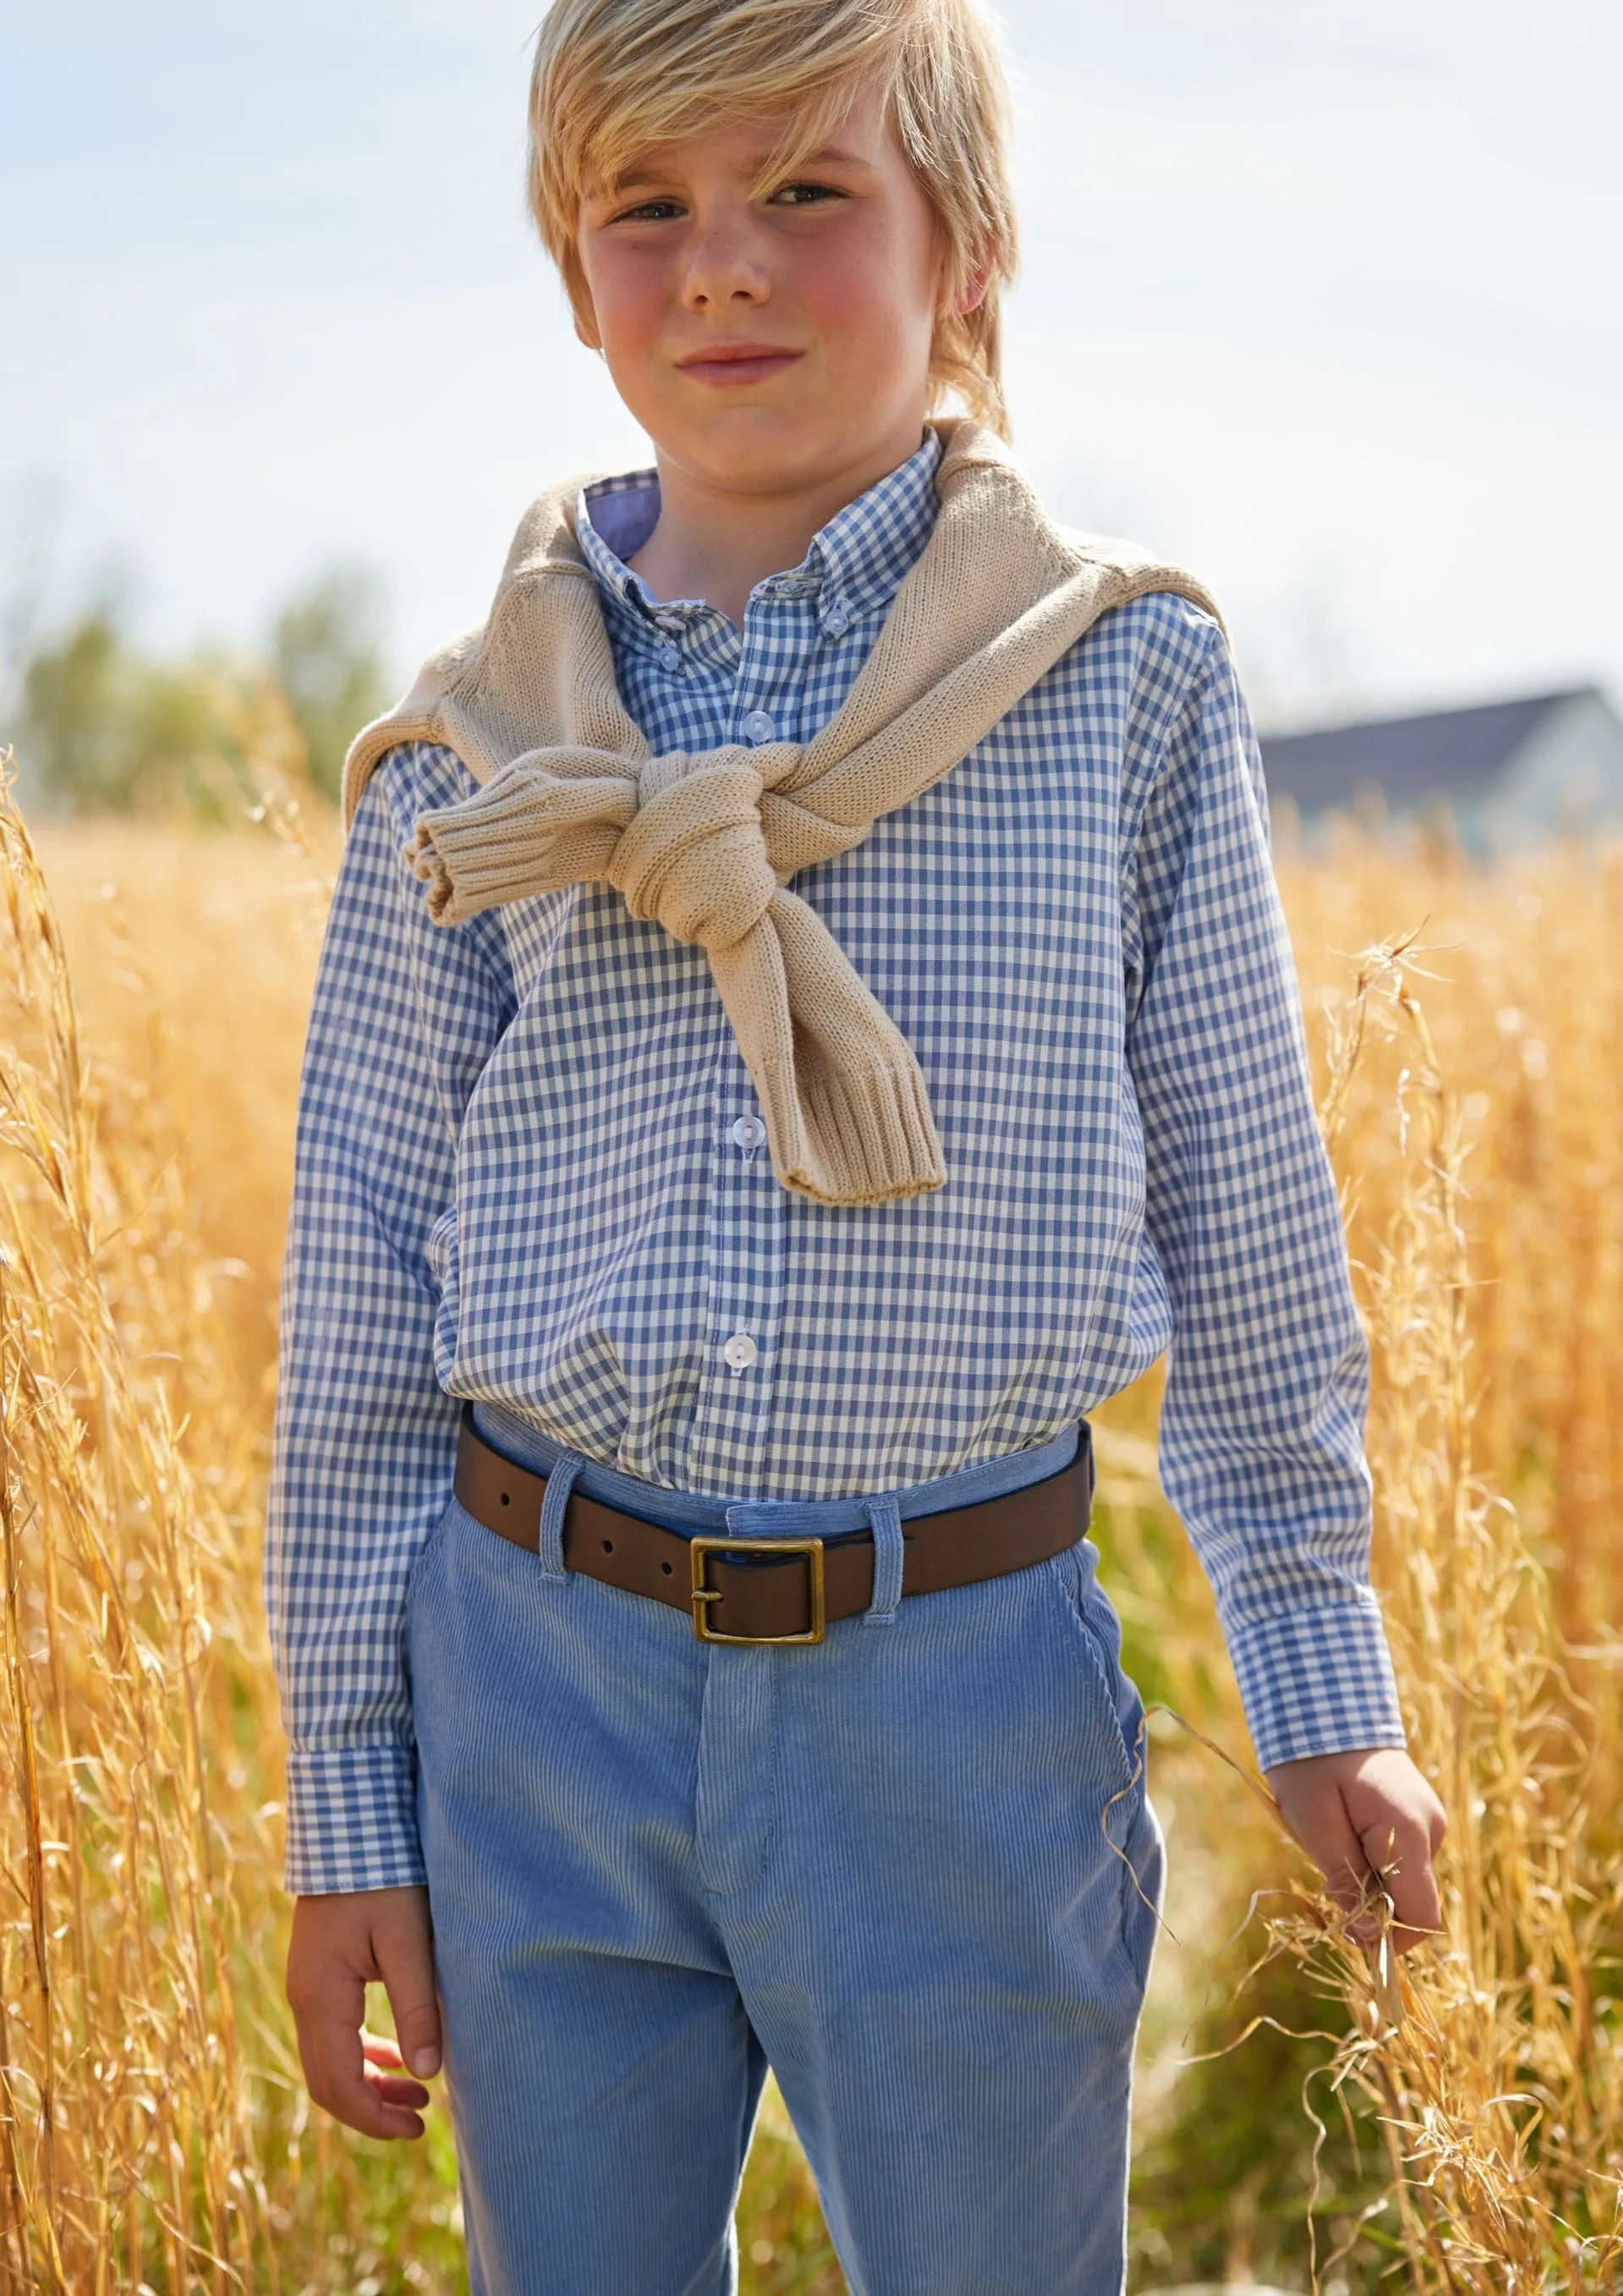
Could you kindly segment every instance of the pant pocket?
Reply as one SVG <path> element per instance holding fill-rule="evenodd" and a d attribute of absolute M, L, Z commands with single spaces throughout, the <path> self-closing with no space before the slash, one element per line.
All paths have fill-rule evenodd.
<path fill-rule="evenodd" d="M 1047 1567 L 1067 1620 L 1079 1642 L 1105 1708 L 1121 1759 L 1123 1784 L 1142 1786 L 1144 1774 L 1143 1707 L 1135 1686 L 1120 1664 L 1121 1630 L 1115 1611 L 1096 1580 L 1097 1550 L 1085 1538 L 1053 1559 Z"/>
<path fill-rule="evenodd" d="M 1141 1800 L 1133 1826 L 1123 1847 L 1123 1945 L 1141 1989 L 1147 1986 L 1153 1951 L 1160 1930 L 1164 1895 L 1166 1866 L 1164 1835 L 1148 1795 Z"/>
<path fill-rule="evenodd" d="M 458 1501 L 452 1496 L 430 1530 L 409 1565 L 402 1599 L 403 1614 L 408 1620 L 423 1582 L 433 1565 L 452 1518 L 463 1511 Z"/>
<path fill-rule="evenodd" d="M 1114 1949 L 1133 1992 L 1142 2000 L 1158 1931 L 1164 1883 L 1164 1845 L 1160 1826 L 1148 1799 L 1143 1701 L 1120 1663 L 1120 1622 L 1095 1578 L 1097 1551 L 1085 1539 L 1052 1560 L 1048 1566 L 1055 1599 L 1078 1656 L 1102 1732 L 1117 1759 L 1116 1782 L 1100 1816 L 1100 1828 L 1115 1871 L 1118 1922 Z"/>

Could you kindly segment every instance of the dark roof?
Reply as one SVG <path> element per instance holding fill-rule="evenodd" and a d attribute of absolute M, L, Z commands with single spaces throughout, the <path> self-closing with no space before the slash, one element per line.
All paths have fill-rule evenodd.
<path fill-rule="evenodd" d="M 1490 781 L 1506 766 L 1549 711 L 1593 690 L 1586 688 L 1492 704 L 1357 724 L 1292 735 L 1263 738 L 1261 747 L 1269 792 L 1290 796 L 1308 811 L 1351 802 L 1362 791 L 1375 788 L 1401 801 L 1466 791 Z"/>

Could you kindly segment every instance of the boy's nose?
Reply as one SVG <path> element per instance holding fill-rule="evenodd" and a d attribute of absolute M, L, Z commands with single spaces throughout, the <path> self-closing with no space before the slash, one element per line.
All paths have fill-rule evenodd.
<path fill-rule="evenodd" d="M 767 300 L 773 289 L 770 273 L 746 231 L 735 226 L 716 226 L 694 236 L 689 250 L 684 281 L 684 299 L 690 308 L 715 310 L 740 303 L 753 305 Z"/>

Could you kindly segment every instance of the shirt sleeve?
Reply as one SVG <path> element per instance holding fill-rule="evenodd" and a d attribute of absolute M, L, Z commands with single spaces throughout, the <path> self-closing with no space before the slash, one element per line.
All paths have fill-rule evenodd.
<path fill-rule="evenodd" d="M 439 1291 L 427 1254 L 433 1225 L 454 1203 L 456 1139 L 467 1096 L 512 1013 L 512 979 L 499 923 L 488 914 L 451 929 L 436 926 L 401 851 L 418 811 L 464 797 L 474 784 L 451 752 L 416 746 L 389 752 L 368 783 L 346 843 L 321 955 L 300 1086 L 293 1193 L 282 1283 L 278 1382 L 263 1582 L 288 1751 L 286 1888 L 312 1895 L 423 1882 L 414 1811 L 414 1745 L 403 1641 L 405 1593 L 412 1562 L 450 1497 L 459 1406 L 437 1382 L 433 1347 Z"/>
<path fill-rule="evenodd" d="M 1315 1115 L 1294 964 L 1270 859 L 1260 754 L 1220 630 L 1208 623 L 1201 669 L 1172 717 L 1160 767 L 1143 811 L 1131 889 L 1140 944 L 1129 970 L 1128 1056 L 1145 1139 L 1147 1227 L 1168 1291 L 1173 1330 L 1160 1428 L 1160 1477 L 1212 1584 L 1260 1764 L 1406 1742 L 1382 1622 L 1368 1578 L 1372 1487 L 1362 1446 L 1369 1375 L 1367 1347 L 1355 1308 L 1337 1193 Z"/>

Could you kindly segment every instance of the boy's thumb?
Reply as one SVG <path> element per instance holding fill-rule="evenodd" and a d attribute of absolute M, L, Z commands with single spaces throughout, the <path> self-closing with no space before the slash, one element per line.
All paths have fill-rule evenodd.
<path fill-rule="evenodd" d="M 441 2054 L 440 2024 L 429 1925 L 426 1917 L 389 1926 L 388 1934 L 373 1933 L 373 1950 L 392 2010 L 398 2042 L 405 2062 L 421 2079 L 439 2071 Z"/>
<path fill-rule="evenodd" d="M 432 2002 L 397 2016 L 397 2029 L 404 2058 L 413 2072 L 420 2078 L 426 2078 L 439 2071 L 440 2062 L 439 2022 L 436 2005 Z"/>

